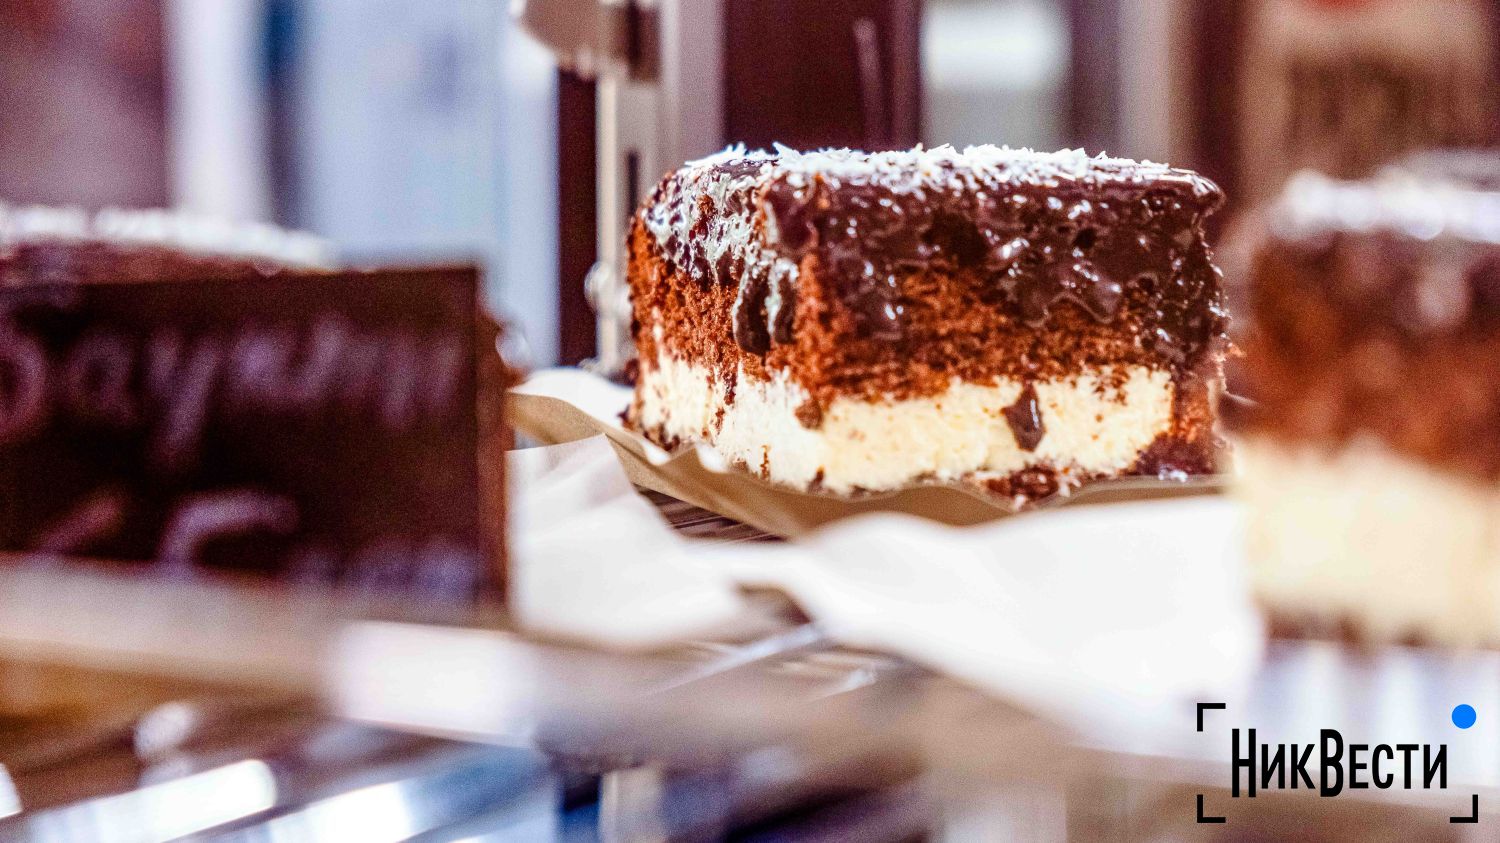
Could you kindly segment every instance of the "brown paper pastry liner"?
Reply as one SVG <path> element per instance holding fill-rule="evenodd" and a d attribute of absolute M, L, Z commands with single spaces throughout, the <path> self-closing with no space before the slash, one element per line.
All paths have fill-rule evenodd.
<path fill-rule="evenodd" d="M 1017 514 L 1009 500 L 984 495 L 958 485 L 919 486 L 888 493 L 851 497 L 801 491 L 769 483 L 745 471 L 727 466 L 707 447 L 685 446 L 670 453 L 620 424 L 617 413 L 606 418 L 594 394 L 587 402 L 593 413 L 579 405 L 585 402 L 564 395 L 550 376 L 565 374 L 555 371 L 508 394 L 507 412 L 514 430 L 546 446 L 602 435 L 608 438 L 630 480 L 639 487 L 659 492 L 782 537 L 798 537 L 832 522 L 872 512 L 903 513 L 959 527 L 980 524 Z M 1224 485 L 1222 475 L 1177 481 L 1143 477 L 1096 481 L 1069 495 L 1056 495 L 1028 508 L 1033 510 L 1078 503 L 1108 503 L 1221 493 Z M 619 390 L 619 412 L 625 408 L 630 393 L 590 374 L 577 371 L 565 373 L 570 386 L 601 393 Z"/>

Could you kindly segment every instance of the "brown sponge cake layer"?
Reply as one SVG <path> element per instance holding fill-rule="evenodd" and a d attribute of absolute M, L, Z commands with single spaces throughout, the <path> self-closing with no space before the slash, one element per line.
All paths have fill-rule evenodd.
<path fill-rule="evenodd" d="M 801 424 L 817 428 L 824 409 L 838 395 L 869 401 L 931 396 L 945 391 L 955 379 L 982 384 L 1000 377 L 1022 380 L 1061 378 L 1085 371 L 1117 371 L 1120 365 L 1133 365 L 1166 371 L 1174 384 L 1173 424 L 1127 474 L 1138 475 L 1206 474 L 1214 472 L 1222 446 L 1215 433 L 1214 391 L 1220 377 L 1217 357 L 1199 363 L 1198 368 L 1169 364 L 1141 348 L 1126 325 L 1099 323 L 1073 308 L 1059 308 L 1054 315 L 1055 328 L 1045 330 L 1019 325 L 1002 312 L 963 308 L 961 298 L 945 302 L 953 312 L 947 337 L 938 332 L 930 344 L 912 344 L 910 359 L 903 360 L 884 348 L 879 361 L 860 360 L 857 355 L 870 347 L 841 341 L 841 333 L 822 324 L 828 306 L 813 292 L 799 300 L 799 324 L 810 324 L 794 344 L 774 347 L 764 356 L 752 354 L 724 338 L 728 337 L 734 290 L 722 285 L 701 286 L 661 257 L 638 225 L 631 235 L 632 294 L 638 322 L 637 344 L 642 367 L 649 369 L 663 355 L 699 363 L 729 385 L 742 376 L 764 381 L 774 372 L 788 372 L 809 390 L 809 401 L 798 410 Z M 1044 480 L 1032 474 L 982 484 L 1011 498 L 1013 489 L 1056 491 L 1069 485 L 1046 471 Z M 932 287 L 955 287 L 974 280 L 937 277 Z M 653 438 L 673 448 L 680 443 L 661 433 Z M 700 439 L 712 438 L 715 430 L 702 431 Z"/>

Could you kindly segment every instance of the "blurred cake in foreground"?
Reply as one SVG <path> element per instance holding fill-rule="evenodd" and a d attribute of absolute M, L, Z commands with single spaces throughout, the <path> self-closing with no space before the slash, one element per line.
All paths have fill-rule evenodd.
<path fill-rule="evenodd" d="M 1235 416 L 1242 495 L 1249 505 L 1253 581 L 1275 619 L 1303 633 L 1333 631 L 1366 639 L 1500 644 L 1500 194 L 1486 190 L 1480 181 L 1428 172 L 1422 176 L 1392 171 L 1365 183 L 1338 182 L 1312 175 L 1298 176 L 1270 212 L 1248 291 L 1251 328 L 1245 337 L 1244 386 L 1259 405 Z"/>
<path fill-rule="evenodd" d="M 964 483 L 1024 504 L 1094 479 L 1133 475 L 1177 478 L 1214 471 L 1217 451 L 1211 395 L 1220 383 L 1226 317 L 1202 222 L 1222 201 L 1216 185 L 1186 170 L 1068 151 L 1044 153 L 987 146 L 868 154 L 848 151 L 749 153 L 735 148 L 669 174 L 635 218 L 630 235 L 629 281 L 640 370 L 628 422 L 664 447 L 705 442 L 728 460 L 780 485 L 843 494 L 889 490 L 915 484 Z"/>
<path fill-rule="evenodd" d="M 317 236 L 264 224 L 232 222 L 163 209 L 97 211 L 0 204 L 0 291 L 24 303 L 23 288 L 57 285 L 101 286 L 175 281 L 180 285 L 226 283 L 225 289 L 258 280 L 292 282 L 304 288 L 335 278 L 436 277 L 446 270 L 467 280 L 478 275 L 476 267 L 359 269 L 343 272 L 331 243 Z M 401 307 L 365 308 L 370 324 L 355 324 L 345 312 L 330 311 L 333 328 L 303 345 L 277 346 L 265 338 L 295 337 L 317 313 L 263 310 L 249 315 L 224 311 L 214 323 L 193 326 L 242 340 L 241 368 L 230 371 L 229 351 L 218 357 L 201 352 L 206 379 L 201 396 L 217 389 L 229 395 L 231 377 L 245 381 L 253 373 L 257 384 L 299 384 L 302 405 L 288 399 L 254 411 L 260 428 L 282 431 L 273 424 L 296 414 L 287 408 L 314 406 L 312 396 L 334 394 L 314 387 L 336 361 L 361 356 L 381 364 L 391 360 L 425 360 L 417 341 L 438 335 L 439 324 L 389 335 L 377 333 L 390 315 L 420 308 L 403 306 L 438 299 L 416 285 Z M 461 509 L 469 497 L 478 502 L 481 525 L 480 550 L 498 566 L 504 562 L 504 453 L 514 442 L 503 412 L 503 393 L 520 378 L 499 356 L 502 327 L 470 298 L 473 324 L 463 335 L 473 341 L 474 406 L 461 411 L 472 414 L 477 436 L 477 486 L 450 500 L 436 500 L 432 510 Z M 355 423 L 329 409 L 314 424 L 293 428 L 253 457 L 284 461 L 285 475 L 294 476 L 310 455 L 326 461 L 330 445 L 367 442 L 376 424 L 361 416 Z M 406 475 L 382 478 L 420 499 L 417 489 L 439 487 L 452 469 L 434 458 L 435 444 Z M 252 473 L 227 446 L 234 465 L 198 467 L 203 474 Z M 124 345 L 107 370 L 130 372 L 132 345 Z M 387 394 L 356 383 L 339 382 L 340 395 Z M 80 440 L 114 442 L 81 424 L 68 432 Z M 251 334 L 246 326 L 258 318 L 276 322 L 277 332 Z M 177 293 L 142 300 L 158 305 L 192 297 Z M 140 384 L 128 379 L 117 384 L 122 394 L 133 397 Z M 310 525 L 333 535 L 345 526 L 327 521 Z M 391 370 L 383 369 L 376 380 L 381 384 L 401 383 Z M 356 497 L 362 501 L 379 501 L 383 490 L 372 488 Z M 489 578 L 503 588 L 503 570 Z M 360 295 L 342 295 L 360 308 Z M 374 464 L 376 454 L 354 454 Z M 411 526 L 392 522 L 391 532 Z M 219 348 L 210 342 L 194 348 Z M 143 337 L 153 327 L 142 324 Z"/>

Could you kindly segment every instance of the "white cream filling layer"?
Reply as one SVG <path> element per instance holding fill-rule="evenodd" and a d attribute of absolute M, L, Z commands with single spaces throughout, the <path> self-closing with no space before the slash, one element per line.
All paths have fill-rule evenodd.
<path fill-rule="evenodd" d="M 806 390 L 783 375 L 760 381 L 739 373 L 732 403 L 727 402 L 726 385 L 709 370 L 664 355 L 641 370 L 640 423 L 683 441 L 706 442 L 727 459 L 766 473 L 774 481 L 802 487 L 817 481 L 835 493 L 898 488 L 920 478 L 950 482 L 972 475 L 1006 475 L 1040 463 L 1078 474 L 1115 473 L 1130 467 L 1148 445 L 1171 426 L 1174 387 L 1167 372 L 1141 367 L 1126 367 L 1116 388 L 1115 371 L 1101 371 L 1034 384 L 1045 434 L 1033 452 L 1020 448 L 1003 412 L 1020 398 L 1023 383 L 1002 377 L 989 385 L 955 381 L 944 393 L 930 397 L 875 402 L 838 397 L 824 411 L 820 425 L 809 429 L 798 420 L 796 411 L 809 399 Z"/>
<path fill-rule="evenodd" d="M 1500 644 L 1500 488 L 1443 473 L 1404 458 L 1373 441 L 1359 441 L 1337 454 L 1295 453 L 1267 440 L 1237 443 L 1238 493 L 1247 504 L 1252 578 L 1259 597 L 1274 611 L 1331 621 L 1350 618 L 1375 640 L 1399 639 L 1414 633 L 1453 645 Z"/>

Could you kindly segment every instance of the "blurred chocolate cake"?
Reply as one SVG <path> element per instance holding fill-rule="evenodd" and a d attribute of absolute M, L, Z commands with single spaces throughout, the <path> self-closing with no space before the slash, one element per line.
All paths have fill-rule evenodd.
<path fill-rule="evenodd" d="M 729 150 L 670 173 L 633 220 L 628 273 L 640 370 L 628 422 L 664 447 L 703 442 L 734 463 L 778 484 L 845 495 L 936 483 L 961 483 L 1022 505 L 1092 480 L 1131 475 L 1177 478 L 1213 472 L 1218 452 L 1211 395 L 1220 384 L 1226 314 L 1202 223 L 1223 199 L 1214 184 L 1187 170 L 1072 151 L 1044 153 L 987 146 L 878 153 Z"/>
<path fill-rule="evenodd" d="M 1276 618 L 1297 629 L 1337 630 L 1376 640 L 1422 639 L 1462 644 L 1500 644 L 1500 197 L 1494 177 L 1500 167 L 1477 168 L 1474 160 L 1427 158 L 1415 169 L 1391 170 L 1367 182 L 1342 182 L 1306 173 L 1295 178 L 1267 216 L 1247 292 L 1252 328 L 1244 337 L 1243 386 L 1256 404 L 1232 417 L 1240 439 L 1241 493 L 1249 505 L 1252 567 L 1256 588 Z"/>
<path fill-rule="evenodd" d="M 336 277 L 375 278 L 401 275 L 403 271 L 349 270 L 340 266 L 331 243 L 315 236 L 261 224 L 231 223 L 174 211 L 158 210 L 107 210 L 91 213 L 76 209 L 0 206 L 0 290 L 61 285 L 103 285 L 172 282 L 231 283 L 255 280 L 313 282 Z M 476 323 L 465 335 L 474 337 L 474 373 L 476 392 L 478 488 L 464 494 L 480 499 L 483 550 L 490 559 L 504 560 L 504 453 L 513 441 L 503 416 L 503 393 L 518 377 L 499 356 L 500 325 L 471 302 L 467 312 L 475 313 Z M 441 277 L 444 271 L 412 270 L 413 277 Z M 347 431 L 349 442 L 363 441 L 355 431 Z M 225 331 L 243 327 L 224 324 Z M 461 506 L 459 499 L 445 505 Z"/>

